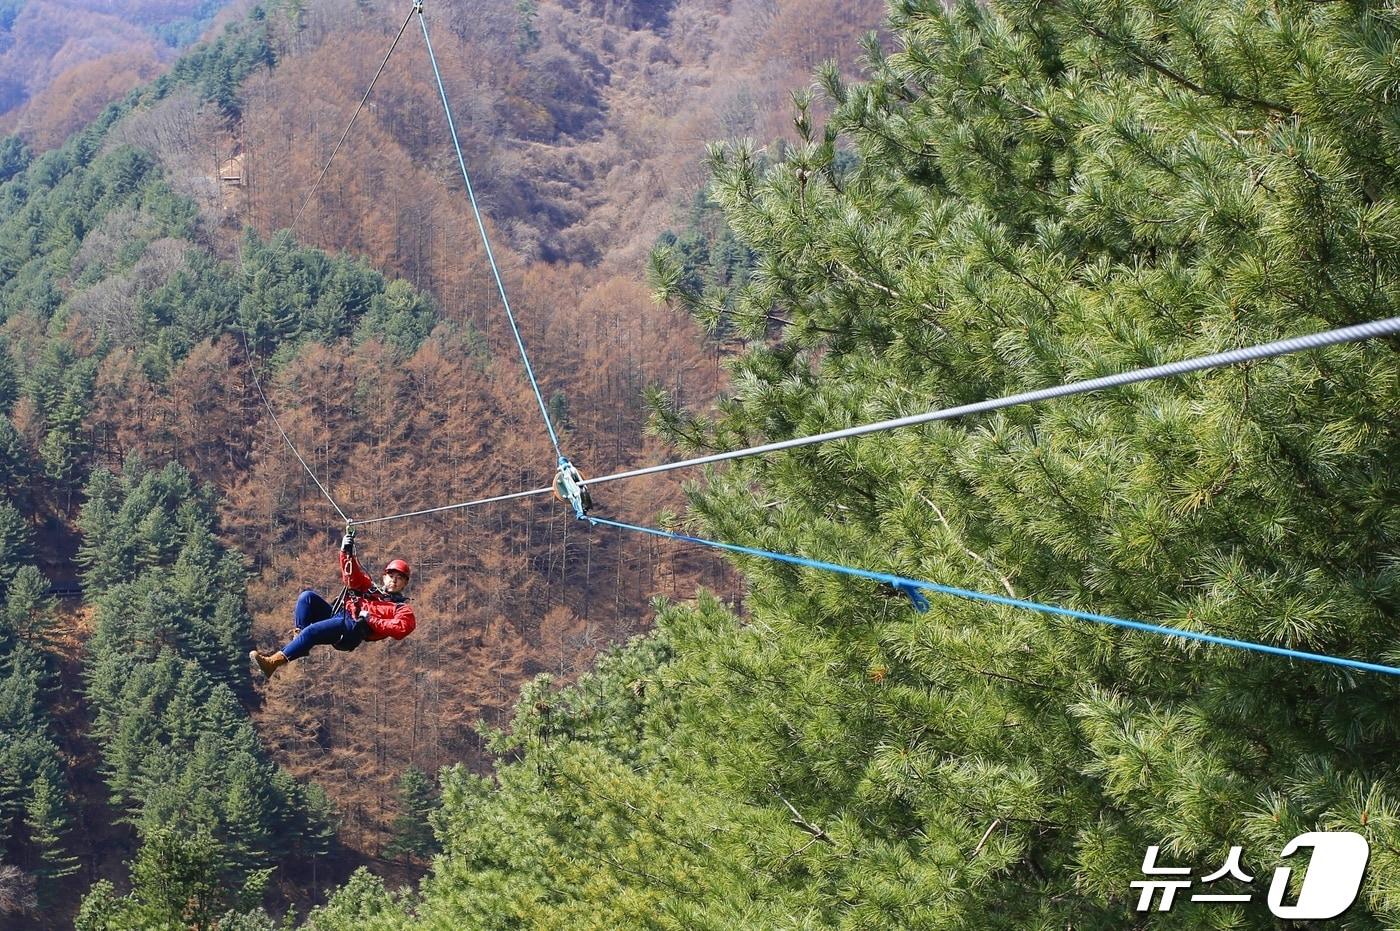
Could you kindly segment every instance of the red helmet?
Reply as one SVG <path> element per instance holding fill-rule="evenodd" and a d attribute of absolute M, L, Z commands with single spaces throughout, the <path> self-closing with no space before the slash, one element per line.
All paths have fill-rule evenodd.
<path fill-rule="evenodd" d="M 405 561 L 401 559 L 394 559 L 385 566 L 384 572 L 396 571 L 402 573 L 406 578 L 411 576 L 409 564 Z"/>

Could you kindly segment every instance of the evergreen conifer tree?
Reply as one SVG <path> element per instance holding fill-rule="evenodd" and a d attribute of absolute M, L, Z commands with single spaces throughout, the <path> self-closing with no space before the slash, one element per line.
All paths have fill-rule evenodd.
<path fill-rule="evenodd" d="M 67 784 L 59 751 L 50 734 L 51 723 L 43 702 L 50 674 L 48 658 L 28 642 L 7 631 L 8 616 L 0 626 L 0 856 L 24 867 L 21 888 L 36 892 L 41 899 L 51 902 L 52 882 L 75 872 L 76 862 L 63 849 L 68 825 L 65 795 Z"/>
<path fill-rule="evenodd" d="M 308 790 L 267 762 L 250 721 L 233 690 L 246 684 L 246 669 L 235 660 L 246 646 L 249 622 L 242 600 L 243 570 L 238 556 L 217 543 L 211 489 L 196 487 L 186 470 L 173 463 L 155 472 L 131 457 L 117 477 L 99 469 L 90 483 L 80 523 L 85 535 L 80 552 L 87 587 L 95 600 L 95 631 L 88 643 L 87 694 L 94 711 L 92 734 L 100 742 L 110 799 L 158 859 L 174 857 L 176 868 L 189 851 L 153 837 L 207 835 L 194 852 L 201 871 L 216 874 L 225 888 L 256 890 L 278 859 L 293 855 L 325 856 L 333 833 L 333 813 L 323 794 Z M 144 892 L 117 900 L 95 890 L 85 907 L 93 922 L 118 922 L 165 909 Z M 248 911 L 253 899 L 237 896 L 220 899 L 208 907 L 235 910 L 246 927 L 260 927 L 266 917 Z"/>
<path fill-rule="evenodd" d="M 400 927 L 406 916 L 394 894 L 385 889 L 382 879 L 362 867 L 354 872 L 344 886 L 337 890 L 326 905 L 312 910 L 304 927 L 308 931 L 358 931 L 362 929 Z"/>
<path fill-rule="evenodd" d="M 744 621 L 713 599 L 661 610 L 651 648 L 628 647 L 569 690 L 539 680 L 523 693 L 494 781 L 448 769 L 436 825 L 445 850 L 411 908 L 418 921 L 479 927 L 1121 928 L 1130 925 L 1147 847 L 1202 876 L 1241 844 L 1252 873 L 1268 877 L 1287 841 L 1310 829 L 1353 830 L 1369 838 L 1373 866 L 1344 927 L 1376 930 L 1400 923 L 1396 681 L 940 596 L 925 614 L 871 582 L 739 556 L 749 587 Z M 1393 104 L 1400 85 L 1385 51 L 1400 41 L 1400 20 L 1387 11 L 1341 4 L 997 2 L 909 0 L 891 5 L 894 43 L 866 45 L 867 80 L 849 84 L 834 65 L 819 75 L 833 113 L 824 127 L 800 106 L 797 143 L 776 158 L 743 143 L 711 150 L 712 194 L 753 267 L 725 288 L 706 278 L 715 248 L 668 247 L 651 263 L 656 289 L 752 341 L 731 363 L 731 394 L 715 412 L 659 411 L 660 431 L 683 447 L 720 449 L 810 434 L 1400 313 L 1400 149 Z M 916 578 L 1337 655 L 1396 661 L 1395 495 L 1400 389 L 1393 343 L 1372 342 L 736 462 L 692 495 L 691 522 L 715 538 Z M 1246 906 L 1179 899 L 1154 928 L 1275 928 L 1259 882 Z M 410 926 L 378 891 L 363 888 L 371 929 Z"/>
<path fill-rule="evenodd" d="M 4 604 L 0 611 L 4 626 L 16 636 L 30 643 L 42 643 L 50 632 L 54 622 L 54 611 L 53 598 L 49 595 L 50 583 L 35 565 L 25 565 L 20 567 L 9 584 Z"/>
<path fill-rule="evenodd" d="M 18 398 L 20 384 L 10 344 L 8 339 L 0 338 L 0 412 L 8 419 L 14 404 Z M 9 443 L 7 438 L 1 446 L 8 449 Z"/>
<path fill-rule="evenodd" d="M 30 562 L 33 557 L 33 533 L 29 523 L 9 501 L 0 500 L 0 584 L 7 585 L 13 580 L 20 567 Z"/>
<path fill-rule="evenodd" d="M 29 492 L 28 484 L 33 471 L 31 458 L 23 438 L 14 427 L 8 416 L 0 416 L 0 488 L 10 500 L 22 505 L 28 500 Z"/>
<path fill-rule="evenodd" d="M 759 271 L 734 302 L 792 319 L 774 343 L 755 346 L 734 364 L 736 394 L 703 442 L 776 440 L 1394 313 L 1395 250 L 1360 245 L 1394 223 L 1394 132 L 1368 114 L 1386 111 L 1368 49 L 1397 24 L 1296 3 L 1262 19 L 1237 6 L 1010 2 L 992 8 L 905 3 L 894 10 L 901 51 L 868 50 L 871 82 L 847 87 L 832 68 L 823 80 L 837 108 L 831 124 L 763 173 L 751 148 L 714 150 L 715 194 L 737 234 L 758 254 Z M 1304 824 L 1347 824 L 1382 845 L 1390 830 L 1360 812 L 1394 792 L 1385 768 L 1394 742 L 1379 710 L 1395 698 L 1392 684 L 1375 676 L 1342 684 L 1333 673 L 964 603 L 938 603 L 927 616 L 852 581 L 744 559 L 762 640 L 736 632 L 732 649 L 688 654 L 683 674 L 750 697 L 678 731 L 679 753 L 701 754 L 721 733 L 730 784 L 754 797 L 771 785 L 812 823 L 839 822 L 835 845 L 861 850 L 869 872 L 812 864 L 869 921 L 904 927 L 1120 926 L 1148 844 L 1212 866 L 1246 838 L 1268 858 Z M 1373 508 L 1394 476 L 1394 438 L 1369 426 L 1396 398 L 1392 348 L 1383 343 L 836 445 L 740 464 L 697 498 L 696 515 L 719 538 L 956 584 L 1348 655 L 1384 658 L 1393 647 L 1379 556 L 1392 536 Z M 1192 928 L 1217 919 L 1268 927 L 1263 905 L 1222 916 L 1209 905 L 1178 903 L 1170 920 Z M 1391 893 L 1380 881 L 1357 928 L 1383 923 Z M 833 143 L 844 134 L 860 160 L 839 172 Z M 1319 88 L 1349 88 L 1328 104 Z"/>
<path fill-rule="evenodd" d="M 38 850 L 40 866 L 36 874 L 41 881 L 51 881 L 74 873 L 79 869 L 77 859 L 65 852 L 63 838 L 70 826 L 65 800 L 48 777 L 40 776 L 29 788 L 30 796 L 26 805 L 24 820 L 31 844 Z"/>
<path fill-rule="evenodd" d="M 397 789 L 400 812 L 394 820 L 391 830 L 391 840 L 385 850 L 386 855 L 393 857 L 410 857 L 427 858 L 437 851 L 437 846 L 430 822 L 430 816 L 437 809 L 438 800 L 434 785 L 427 775 L 416 767 L 410 765 L 398 780 Z"/>
<path fill-rule="evenodd" d="M 221 925 L 220 919 L 231 909 L 245 909 L 260 895 L 268 873 L 258 873 L 243 885 L 231 888 L 225 879 L 219 845 L 208 833 L 179 834 L 168 831 L 155 831 L 146 838 L 131 868 L 132 886 L 129 895 L 118 897 L 111 883 L 104 880 L 96 884 L 85 897 L 75 927 L 78 931 L 123 931 L 134 928 L 211 930 Z"/>

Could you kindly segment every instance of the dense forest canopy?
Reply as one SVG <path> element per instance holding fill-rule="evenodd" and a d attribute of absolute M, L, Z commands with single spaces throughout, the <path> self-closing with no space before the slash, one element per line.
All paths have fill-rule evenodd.
<path fill-rule="evenodd" d="M 116 104 L 63 147 L 37 155 L 13 136 L 7 141 L 0 223 L 0 310 L 8 337 L 0 366 L 3 385 L 4 493 L 0 522 L 7 594 L 0 635 L 5 681 L 0 843 L 4 845 L 2 912 L 72 916 L 72 889 L 93 884 L 74 849 L 133 854 L 132 890 L 121 896 L 105 878 L 92 887 L 79 922 L 132 928 L 256 905 L 274 868 L 289 876 L 309 872 L 334 849 L 335 812 L 320 786 L 298 782 L 269 760 L 250 719 L 246 653 L 250 632 L 244 559 L 219 542 L 217 492 L 174 461 L 152 470 L 134 450 L 192 452 L 216 429 L 239 431 L 190 375 L 219 378 L 210 358 L 238 337 L 284 364 L 307 342 L 373 341 L 394 359 L 415 351 L 438 320 L 430 298 L 357 262 L 300 247 L 285 233 L 265 241 L 250 230 L 232 262 L 212 255 L 196 204 L 170 190 L 154 154 L 114 141 L 109 133 L 125 116 L 187 85 L 217 107 L 233 81 L 267 60 L 268 46 L 256 27 L 212 47 L 153 86 Z M 142 404 L 138 383 L 150 394 L 198 395 L 186 409 L 206 419 L 156 428 L 166 441 L 132 441 L 133 414 Z M 74 618 L 79 630 L 58 630 L 50 584 L 37 565 L 72 572 L 91 613 Z M 96 775 L 72 760 L 86 749 L 52 720 L 83 718 L 105 789 L 73 798 L 73 790 Z M 178 868 L 205 883 L 208 896 L 189 914 L 160 889 Z M 73 638 L 88 623 L 80 683 L 58 675 Z M 63 518 L 79 500 L 77 551 L 65 560 Z M 95 837 L 78 835 L 76 822 L 100 818 Z"/>
<path fill-rule="evenodd" d="M 1251 875 L 1269 876 L 1286 842 L 1308 829 L 1356 830 L 1370 839 L 1372 860 L 1360 901 L 1336 926 L 1386 928 L 1397 922 L 1395 681 L 940 599 L 926 615 L 866 583 L 744 558 L 750 590 L 744 621 L 711 600 L 663 608 L 656 632 L 599 663 L 596 673 L 560 691 L 543 678 L 523 694 L 494 779 L 450 771 L 435 824 L 445 853 L 419 892 L 396 896 L 362 874 L 310 922 L 315 929 L 429 927 L 1119 928 L 1130 925 L 1146 848 L 1209 872 L 1240 844 Z M 1396 313 L 1397 288 L 1395 74 L 1385 53 L 1400 33 L 1394 12 L 1347 4 L 1035 4 L 1010 1 L 988 7 L 908 2 L 893 6 L 898 51 L 867 48 L 868 81 L 822 75 L 836 113 L 823 127 L 798 110 L 804 141 L 775 161 L 743 145 L 713 150 L 714 197 L 755 266 L 742 277 L 682 235 L 667 239 L 652 265 L 655 286 L 717 329 L 735 328 L 754 342 L 731 363 L 733 394 L 714 412 L 665 409 L 659 423 L 683 449 L 733 448 Z M 1379 342 L 744 462 L 692 493 L 691 521 L 719 539 L 1240 636 L 1394 663 L 1397 601 L 1395 491 L 1400 374 L 1393 342 Z M 1259 883 L 1248 905 L 1179 900 L 1152 927 L 1274 928 Z"/>
<path fill-rule="evenodd" d="M 363 862 L 410 880 L 437 847 L 427 820 L 439 797 L 436 772 L 449 761 L 487 768 L 482 722 L 502 723 L 520 683 L 547 668 L 568 681 L 603 648 L 647 625 L 651 593 L 687 594 L 699 579 L 728 592 L 733 576 L 708 559 L 582 534 L 547 503 L 466 519 L 430 520 L 379 533 L 367 545 L 405 554 L 415 564 L 415 600 L 434 633 L 376 653 L 372 677 L 354 656 L 302 664 L 267 694 L 248 688 L 246 647 L 285 639 L 289 592 L 329 583 L 329 514 L 272 425 L 253 378 L 336 494 L 361 516 L 390 500 L 421 507 L 488 486 L 534 480 L 545 444 L 513 353 L 502 356 L 498 309 L 453 172 L 444 172 L 442 117 L 392 87 L 360 123 L 370 149 L 344 153 L 353 183 L 334 177 L 297 234 L 268 203 L 304 196 L 351 102 L 342 89 L 368 80 L 374 61 L 345 52 L 388 42 L 372 4 L 329 2 L 259 5 L 147 85 L 77 68 L 0 143 L 0 484 L 0 537 L 9 580 L 0 659 L 7 686 L 0 765 L 0 921 L 20 927 L 144 927 L 261 921 L 258 902 L 291 920 Z M 492 117 L 478 128 L 537 146 L 531 157 L 588 166 L 548 196 L 557 203 L 587 192 L 580 243 L 593 256 L 613 242 L 650 242 L 672 208 L 660 172 L 691 173 L 699 154 L 665 127 L 717 125 L 707 113 L 666 113 L 681 84 L 658 60 L 684 66 L 687 87 L 743 99 L 726 126 L 758 126 L 785 92 L 776 76 L 804 74 L 823 44 L 875 21 L 876 2 L 845 6 L 807 43 L 763 57 L 774 87 L 738 94 L 749 76 L 714 30 L 743 31 L 758 48 L 785 34 L 782 16 L 762 5 L 698 3 L 638 19 L 616 4 L 517 7 L 501 0 L 471 34 L 441 33 L 453 98 L 471 86 L 470 69 L 557 78 L 547 86 L 483 89 Z M 510 145 L 475 151 L 488 179 L 487 204 L 516 306 L 547 375 L 548 403 L 577 456 L 602 470 L 661 456 L 663 442 L 643 437 L 645 387 L 702 403 L 715 392 L 717 359 L 692 326 L 649 301 L 638 270 L 540 262 L 510 249 L 577 216 L 533 211 L 539 199 L 502 196 L 537 166 L 510 161 Z M 288 129 L 292 112 L 309 110 L 298 82 L 327 60 L 343 67 L 306 130 Z M 647 137 L 648 191 L 639 199 L 614 164 L 618 149 Z M 680 502 L 677 489 L 648 481 L 608 497 L 618 509 Z M 621 104 L 666 76 L 652 114 Z"/>
<path fill-rule="evenodd" d="M 155 78 L 185 48 L 200 38 L 226 3 L 221 0 L 5 0 L 0 5 L 0 130 L 21 132 L 46 148 L 56 146 L 95 117 L 108 102 Z"/>
<path fill-rule="evenodd" d="M 303 78 L 355 85 L 385 36 L 367 4 L 262 6 L 54 149 L 32 134 L 0 144 L 0 568 L 0 917 L 59 915 L 85 931 L 177 927 L 335 931 L 410 928 L 1276 928 L 1263 893 L 1287 841 L 1311 829 L 1360 832 L 1372 853 L 1358 902 L 1333 926 L 1374 930 L 1400 924 L 1396 680 L 932 596 L 927 613 L 871 582 L 739 556 L 740 586 L 686 549 L 583 525 L 544 503 L 384 525 L 371 542 L 413 560 L 424 632 L 374 652 L 300 662 L 264 688 L 248 679 L 246 647 L 284 639 L 290 593 L 331 578 L 331 518 L 262 408 L 252 371 L 330 489 L 359 517 L 536 484 L 551 454 L 463 210 L 438 113 L 407 104 L 429 85 L 405 60 L 303 229 L 286 231 L 342 117 L 291 92 Z M 855 3 L 485 3 L 480 36 L 439 30 L 469 149 L 479 153 L 506 278 L 566 447 L 595 474 L 683 452 L 733 449 L 1396 314 L 1400 293 L 1396 12 L 1353 3 L 895 2 L 857 65 L 852 48 L 796 39 L 804 19 L 849 32 Z M 666 480 L 598 486 L 599 513 L 749 546 L 1306 650 L 1397 664 L 1400 364 L 1389 339 L 736 462 L 678 493 Z M 1146 917 L 1133 909 L 1151 845 L 1165 862 L 1208 874 L 1241 846 L 1250 902 L 1192 901 Z M 690 170 L 666 160 L 690 133 L 709 146 L 702 189 L 657 238 L 659 192 Z M 781 121 L 767 111 L 781 74 L 836 53 Z M 700 66 L 754 68 L 693 90 L 722 120 L 677 109 Z M 59 606 L 40 568 L 82 590 L 82 608 Z M 235 151 L 244 172 L 233 192 L 218 179 Z"/>

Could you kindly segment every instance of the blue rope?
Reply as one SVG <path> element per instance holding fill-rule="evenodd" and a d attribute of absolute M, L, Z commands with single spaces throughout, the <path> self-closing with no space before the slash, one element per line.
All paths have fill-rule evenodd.
<path fill-rule="evenodd" d="M 586 518 L 589 522 L 704 546 L 872 580 L 892 586 L 910 597 L 917 609 L 926 611 L 928 603 L 919 593 L 919 589 L 980 601 L 1127 628 L 1160 635 L 1194 640 L 1240 649 L 1400 677 L 1400 668 L 1223 637 L 1184 629 L 1169 627 L 1014 598 L 979 592 L 888 574 L 853 568 L 837 564 L 720 542 L 590 516 Z"/>
<path fill-rule="evenodd" d="M 928 611 L 929 603 L 920 590 L 927 590 L 969 599 L 1084 620 L 1157 634 L 1348 668 L 1400 676 L 1400 668 L 1223 637 L 1209 634 L 985 593 L 753 548 L 724 543 L 586 515 L 592 525 L 605 525 L 674 540 L 872 580 L 891 586 L 908 597 L 917 611 Z M 522 359 L 560 465 L 567 466 L 569 462 L 563 455 L 503 284 L 473 189 L 424 17 L 420 0 L 415 6 L 441 98 L 451 137 L 487 257 Z M 888 426 L 880 424 L 864 428 L 860 432 Z M 827 436 L 807 438 L 801 442 L 815 442 Z M 686 463 L 665 466 L 672 469 Z"/>
<path fill-rule="evenodd" d="M 463 153 L 449 106 L 442 78 L 429 37 L 420 2 L 415 8 L 417 13 L 440 94 L 453 144 L 488 260 L 514 335 L 527 374 L 541 411 L 557 458 L 564 459 L 555 429 L 551 421 L 506 293 L 465 164 Z"/>

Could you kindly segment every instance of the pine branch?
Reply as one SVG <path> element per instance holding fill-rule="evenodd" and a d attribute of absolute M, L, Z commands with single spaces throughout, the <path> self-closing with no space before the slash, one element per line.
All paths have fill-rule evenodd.
<path fill-rule="evenodd" d="M 671 880 L 637 869 L 625 866 L 602 853 L 596 854 L 583 845 L 575 845 L 572 849 L 583 854 L 598 863 L 604 863 L 623 873 L 648 881 L 682 895 L 688 895 L 695 891 L 691 888 L 683 888 Z"/>
<path fill-rule="evenodd" d="M 969 670 L 985 677 L 998 679 L 1014 683 L 1022 686 L 1045 691 L 1055 691 L 1054 687 L 1022 678 L 992 671 L 972 666 L 962 666 L 962 668 Z"/>
<path fill-rule="evenodd" d="M 865 276 L 838 258 L 832 258 L 831 262 L 843 271 L 854 281 L 865 286 L 884 293 L 896 302 L 903 302 L 903 294 L 888 286 Z M 927 301 L 919 301 L 915 306 L 934 315 L 923 321 L 946 336 L 952 336 L 949 332 L 936 318 L 938 310 Z"/>
<path fill-rule="evenodd" d="M 627 799 L 614 797 L 602 791 L 597 783 L 585 783 L 562 768 L 553 768 L 552 773 L 568 782 L 578 790 L 582 797 L 598 799 L 613 806 L 620 815 L 622 809 L 635 814 L 635 819 L 622 813 L 622 817 L 640 831 L 650 831 L 657 837 L 697 856 L 701 856 L 700 850 L 664 829 L 662 816 L 642 810 Z M 698 838 L 696 841 L 706 852 L 713 853 L 713 847 Z"/>
<path fill-rule="evenodd" d="M 810 834 L 816 840 L 834 846 L 835 843 L 824 830 L 808 821 L 797 810 L 779 791 L 775 784 L 770 784 L 770 788 L 778 799 L 784 803 L 793 816 L 790 822 Z"/>
<path fill-rule="evenodd" d="M 962 798 L 941 789 L 937 782 L 930 779 L 925 786 L 932 793 L 970 817 L 980 818 L 985 812 L 977 809 Z M 1070 830 L 1069 824 L 1044 819 L 1021 817 L 1003 814 L 998 816 L 1002 821 L 1011 823 L 1032 825 L 1042 829 L 1050 829 L 1061 832 Z"/>
<path fill-rule="evenodd" d="M 1008 578 L 996 570 L 987 559 L 969 548 L 962 546 L 965 553 L 983 566 L 1000 580 L 1009 597 L 1019 598 Z M 928 496 L 920 495 L 921 499 L 932 509 L 939 520 L 950 533 L 957 537 L 951 526 L 940 508 Z"/>
<path fill-rule="evenodd" d="M 974 850 L 968 857 L 969 860 L 975 859 L 993 832 L 1002 822 L 1000 818 L 996 818 L 988 827 Z"/>
<path fill-rule="evenodd" d="M 812 846 L 818 842 L 821 838 L 813 837 L 799 848 L 784 856 L 774 867 L 774 871 L 782 868 L 790 861 L 803 853 Z"/>
<path fill-rule="evenodd" d="M 1077 16 L 1072 13 L 1076 21 L 1087 31 L 1105 43 L 1119 49 L 1143 66 L 1180 85 L 1204 97 L 1218 97 L 1231 103 L 1242 103 L 1261 108 L 1280 116 L 1288 117 L 1295 116 L 1294 111 L 1284 105 L 1260 99 L 1248 97 L 1223 89 L 1214 93 L 1146 54 L 1127 41 L 1112 36 L 1098 27 L 1086 17 Z"/>
<path fill-rule="evenodd" d="M 767 322 L 791 327 L 799 325 L 807 329 L 827 335 L 843 335 L 843 331 L 809 322 L 799 324 L 792 319 L 783 317 L 771 312 L 765 312 L 762 318 Z"/>
<path fill-rule="evenodd" d="M 873 125 L 867 122 L 864 116 L 855 121 L 855 126 L 878 138 L 914 158 L 922 160 L 932 157 L 937 153 L 924 148 L 914 149 L 889 134 L 878 129 Z"/>

